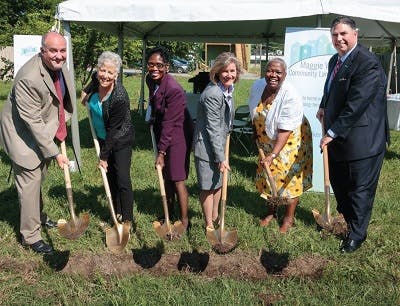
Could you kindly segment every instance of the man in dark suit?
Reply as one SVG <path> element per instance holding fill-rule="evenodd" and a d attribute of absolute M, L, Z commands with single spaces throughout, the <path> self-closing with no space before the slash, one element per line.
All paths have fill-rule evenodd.
<path fill-rule="evenodd" d="M 338 204 L 337 208 L 338 212 L 342 213 L 348 225 L 349 234 L 342 242 L 340 249 L 341 253 L 349 253 L 358 249 L 366 239 L 368 226 L 371 214 L 379 176 L 383 161 L 386 145 L 389 141 L 387 122 L 386 80 L 383 68 L 378 60 L 369 50 L 357 43 L 358 37 L 358 30 L 353 20 L 344 16 L 336 18 L 332 23 L 331 28 L 332 42 L 337 52 L 329 61 L 329 70 L 319 111 L 316 116 L 324 125 L 326 133 L 320 141 L 321 148 L 328 145 L 330 178 L 333 190 Z"/>
<path fill-rule="evenodd" d="M 33 57 L 21 67 L 17 74 L 11 91 L 0 115 L 0 144 L 11 159 L 20 203 L 20 231 L 23 243 L 38 253 L 51 253 L 54 249 L 42 240 L 40 232 L 41 225 L 52 227 L 58 225 L 49 219 L 42 211 L 43 205 L 41 191 L 41 184 L 52 159 L 56 160 L 60 168 L 68 166 L 69 160 L 59 152 L 55 137 L 64 140 L 66 136 L 66 129 L 65 122 L 72 114 L 72 107 L 71 98 L 74 94 L 72 80 L 65 65 L 67 51 L 65 38 L 57 32 L 49 32 L 42 37 L 41 52 Z"/>

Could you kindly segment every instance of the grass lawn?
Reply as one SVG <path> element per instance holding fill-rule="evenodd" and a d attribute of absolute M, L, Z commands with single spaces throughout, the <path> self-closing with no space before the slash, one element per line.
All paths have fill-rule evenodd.
<path fill-rule="evenodd" d="M 131 76 L 124 80 L 132 102 L 132 117 L 136 131 L 131 170 L 135 201 L 134 212 L 137 222 L 137 229 L 122 255 L 112 255 L 105 245 L 105 235 L 100 224 L 111 220 L 91 138 L 85 108 L 78 105 L 83 168 L 82 174 L 71 173 L 72 185 L 77 213 L 89 210 L 91 218 L 87 232 L 77 240 L 68 240 L 60 236 L 56 230 L 43 230 L 43 238 L 54 246 L 57 251 L 53 256 L 40 256 L 22 247 L 19 241 L 19 208 L 15 186 L 7 181 L 11 162 L 0 148 L 0 305 L 9 305 L 203 305 L 400 305 L 400 267 L 399 211 L 400 183 L 398 179 L 400 171 L 400 132 L 391 131 L 392 144 L 386 154 L 370 225 L 368 239 L 359 251 L 344 256 L 338 252 L 339 239 L 331 235 L 322 235 L 317 229 L 311 212 L 312 208 L 323 209 L 324 194 L 309 192 L 303 195 L 296 214 L 296 226 L 285 235 L 278 233 L 278 225 L 275 221 L 268 228 L 260 228 L 257 221 L 267 211 L 254 186 L 256 154 L 247 155 L 237 144 L 232 143 L 230 161 L 232 168 L 228 191 L 226 227 L 238 229 L 239 242 L 235 250 L 225 255 L 214 254 L 205 236 L 192 157 L 190 175 L 187 183 L 190 195 L 190 214 L 192 225 L 190 232 L 177 242 L 163 242 L 154 231 L 152 221 L 162 213 L 162 208 L 148 127 L 138 112 L 139 77 Z M 43 187 L 45 210 L 54 221 L 60 218 L 70 219 L 62 171 L 52 164 Z M 243 80 L 236 86 L 235 99 L 237 105 L 246 103 L 252 80 Z M 0 110 L 12 84 L 0 83 Z M 187 91 L 191 93 L 193 85 L 183 76 L 177 78 Z M 335 203 L 332 195 L 333 209 Z"/>

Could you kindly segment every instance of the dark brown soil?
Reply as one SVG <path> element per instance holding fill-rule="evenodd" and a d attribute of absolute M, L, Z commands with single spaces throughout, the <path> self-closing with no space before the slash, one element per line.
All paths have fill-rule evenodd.
<path fill-rule="evenodd" d="M 107 253 L 97 255 L 87 254 L 76 254 L 70 255 L 68 251 L 44 257 L 45 262 L 57 272 L 69 274 L 78 274 L 89 278 L 97 274 L 123 276 L 139 273 L 147 273 L 158 276 L 164 276 L 190 273 L 199 275 L 211 279 L 224 276 L 237 279 L 259 280 L 269 277 L 292 277 L 317 279 L 321 277 L 328 263 L 327 259 L 314 255 L 300 257 L 290 261 L 287 254 L 282 254 L 261 250 L 259 254 L 252 254 L 237 250 L 227 254 L 219 255 L 213 252 L 207 253 L 187 252 L 172 254 L 161 254 L 155 249 L 141 249 L 120 255 L 115 255 Z M 20 262 L 10 258 L 2 257 L 0 261 L 0 271 L 16 271 L 23 275 L 28 275 L 38 268 L 38 264 L 34 262 Z"/>
<path fill-rule="evenodd" d="M 121 276 L 145 271 L 153 275 L 166 275 L 184 273 L 190 273 L 199 274 L 208 278 L 212 278 L 224 276 L 237 279 L 264 279 L 269 275 L 273 275 L 285 277 L 301 277 L 320 278 L 329 260 L 317 256 L 302 257 L 289 261 L 286 255 L 268 252 L 263 249 L 258 256 L 240 251 L 235 251 L 229 254 L 221 255 L 210 253 L 187 252 L 174 254 L 159 254 L 153 249 L 148 250 L 133 250 L 131 254 L 127 254 L 115 256 L 110 254 L 94 255 L 80 255 L 76 254 L 70 257 L 68 262 L 62 270 L 62 273 L 77 273 L 89 277 L 96 273 L 100 273 L 108 275 L 117 275 Z"/>

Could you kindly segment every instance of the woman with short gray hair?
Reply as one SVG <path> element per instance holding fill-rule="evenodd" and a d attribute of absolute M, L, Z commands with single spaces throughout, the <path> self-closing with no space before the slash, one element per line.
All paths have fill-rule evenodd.
<path fill-rule="evenodd" d="M 104 168 L 107 172 L 108 184 L 109 182 L 114 208 L 119 222 L 133 222 L 133 196 L 132 185 L 130 175 L 132 148 L 134 137 L 134 130 L 130 114 L 130 101 L 126 90 L 118 80 L 118 76 L 122 65 L 121 59 L 119 55 L 113 52 L 105 51 L 98 58 L 97 72 L 93 74 L 92 81 L 83 91 L 87 96 L 83 99 L 83 103 L 89 102 L 90 114 L 95 132 L 100 145 L 100 156 L 99 166 Z"/>

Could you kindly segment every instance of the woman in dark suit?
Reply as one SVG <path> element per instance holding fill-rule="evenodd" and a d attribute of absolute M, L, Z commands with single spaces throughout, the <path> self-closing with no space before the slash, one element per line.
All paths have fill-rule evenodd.
<path fill-rule="evenodd" d="M 83 98 L 83 103 L 89 103 L 90 113 L 97 138 L 100 145 L 100 159 L 99 166 L 103 167 L 107 172 L 107 176 L 117 217 L 122 222 L 133 222 L 133 193 L 130 172 L 132 149 L 134 138 L 134 129 L 131 121 L 130 110 L 130 101 L 127 92 L 120 82 L 117 81 L 122 62 L 120 56 L 114 52 L 105 51 L 100 56 L 98 60 L 97 71 L 93 76 L 92 81 L 83 91 L 87 96 Z"/>
<path fill-rule="evenodd" d="M 200 197 L 206 225 L 206 230 L 212 231 L 218 222 L 218 208 L 221 196 L 222 178 L 222 174 L 225 169 L 230 170 L 229 164 L 225 157 L 225 143 L 232 124 L 234 112 L 233 93 L 234 85 L 239 79 L 241 71 L 241 64 L 233 54 L 228 52 L 224 52 L 217 57 L 210 71 L 210 82 L 204 90 L 201 96 L 196 119 L 196 126 L 194 138 L 194 145 L 195 163 L 198 180 L 198 185 L 201 190 Z"/>
<path fill-rule="evenodd" d="M 162 47 L 155 47 L 148 52 L 146 59 L 148 71 L 146 80 L 149 90 L 149 109 L 151 113 L 151 123 L 154 129 L 158 152 L 155 163 L 163 168 L 163 175 L 165 183 L 167 200 L 170 214 L 173 214 L 175 195 L 177 195 L 180 206 L 181 214 L 181 221 L 185 228 L 189 227 L 188 209 L 188 192 L 185 184 L 189 171 L 189 161 L 193 132 L 193 124 L 189 113 L 186 107 L 186 97 L 183 89 L 172 76 L 168 74 L 170 57 L 166 49 Z"/>

